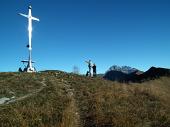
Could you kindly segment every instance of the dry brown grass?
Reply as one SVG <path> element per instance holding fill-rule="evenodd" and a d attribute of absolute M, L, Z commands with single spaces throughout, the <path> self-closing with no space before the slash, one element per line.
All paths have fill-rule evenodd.
<path fill-rule="evenodd" d="M 76 90 L 77 98 L 79 101 L 79 105 L 84 123 L 83 123 L 85 127 L 91 127 L 95 126 L 100 127 L 145 127 L 170 127 L 170 116 L 169 107 L 170 101 L 169 94 L 170 96 L 169 89 L 170 78 L 162 78 L 160 79 L 151 81 L 141 84 L 124 84 L 116 82 L 112 83 L 112 82 L 101 81 L 101 79 L 84 79 L 78 80 L 81 82 L 77 82 L 73 85 Z M 88 80 L 88 82 L 82 84 L 82 80 Z"/>
<path fill-rule="evenodd" d="M 8 96 L 7 97 L 12 96 L 10 91 L 14 92 L 16 97 L 21 97 L 24 95 L 28 94 L 41 87 L 41 82 L 44 78 L 47 86 L 39 92 L 28 97 L 23 100 L 17 101 L 13 103 L 5 105 L 0 105 L 0 126 L 5 127 L 10 127 L 15 126 L 22 127 L 170 127 L 170 78 L 164 77 L 159 79 L 146 82 L 141 84 L 135 83 L 124 84 L 122 83 L 106 81 L 100 78 L 90 78 L 71 74 L 67 74 L 62 72 L 44 72 L 46 73 L 35 74 L 13 73 L 0 73 L 0 97 Z"/>

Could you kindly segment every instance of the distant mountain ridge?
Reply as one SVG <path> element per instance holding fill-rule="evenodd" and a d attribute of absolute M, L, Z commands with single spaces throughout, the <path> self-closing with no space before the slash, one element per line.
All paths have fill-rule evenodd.
<path fill-rule="evenodd" d="M 125 72 L 120 69 L 115 69 L 111 67 L 111 70 L 109 67 L 109 71 L 107 71 L 103 77 L 105 79 L 115 81 L 123 82 L 127 82 L 131 81 L 132 82 L 142 82 L 144 81 L 158 78 L 162 76 L 170 76 L 170 69 L 162 68 L 151 67 L 150 69 L 143 73 L 140 71 L 136 69 L 136 72 L 135 69 L 125 71 Z M 131 69 L 131 68 L 132 67 L 128 68 Z M 133 70 L 135 71 L 132 71 Z M 128 72 L 130 73 L 127 73 Z"/>
<path fill-rule="evenodd" d="M 121 72 L 127 74 L 134 73 L 132 72 L 140 71 L 138 69 L 127 66 L 120 66 L 114 65 L 110 67 L 108 71 L 116 71 Z"/>

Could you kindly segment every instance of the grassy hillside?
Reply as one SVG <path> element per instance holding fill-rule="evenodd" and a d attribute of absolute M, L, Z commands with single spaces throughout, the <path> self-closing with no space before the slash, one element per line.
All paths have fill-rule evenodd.
<path fill-rule="evenodd" d="M 21 73 L 0 73 L 0 98 L 7 97 L 11 99 L 0 105 L 0 126 L 5 127 L 10 127 L 14 126 L 19 127 L 87 127 L 170 127 L 170 78 L 166 77 L 163 77 L 159 79 L 146 82 L 141 84 L 133 83 L 126 84 L 115 82 L 107 81 L 100 78 L 92 78 L 65 73 L 57 71 L 45 72 L 33 74 Z"/>

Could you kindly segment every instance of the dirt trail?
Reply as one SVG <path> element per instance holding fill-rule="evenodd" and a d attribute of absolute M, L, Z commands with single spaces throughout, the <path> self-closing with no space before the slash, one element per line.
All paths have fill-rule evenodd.
<path fill-rule="evenodd" d="M 60 125 L 61 127 L 69 125 L 71 127 L 82 127 L 80 117 L 78 104 L 77 106 L 77 100 L 75 98 L 74 92 L 75 94 L 75 92 L 71 85 L 67 83 L 67 80 L 63 80 L 61 81 L 56 78 L 54 81 L 54 79 L 50 79 L 50 81 L 57 82 L 58 85 L 62 84 L 61 85 L 64 89 L 66 95 L 70 100 L 69 104 L 66 108 L 63 113 L 63 120 L 61 121 L 65 121 Z M 37 94 L 43 90 L 47 85 L 45 82 L 46 80 L 45 78 L 41 81 L 39 82 L 43 85 L 40 88 L 35 90 L 30 93 L 20 97 L 12 99 L 8 101 L 3 104 L 0 105 L 6 105 L 20 101 L 21 101 Z"/>
<path fill-rule="evenodd" d="M 14 103 L 14 102 L 23 100 L 32 96 L 38 93 L 44 89 L 47 85 L 45 83 L 45 79 L 43 79 L 40 83 L 43 85 L 38 89 L 37 89 L 34 91 L 30 93 L 25 95 L 11 100 L 6 102 L 7 103 L 1 104 L 4 105 Z"/>
<path fill-rule="evenodd" d="M 63 119 L 65 120 L 62 120 L 66 122 L 62 123 L 62 126 L 65 126 L 70 125 L 70 127 L 74 126 L 75 127 L 82 127 L 80 118 L 79 109 L 79 108 L 76 101 L 74 92 L 75 92 L 71 85 L 68 84 L 67 81 L 63 80 L 63 84 L 64 82 L 63 86 L 65 90 L 66 94 L 67 97 L 68 95 L 68 99 L 69 97 L 71 101 L 70 102 L 70 103 L 63 113 Z"/>

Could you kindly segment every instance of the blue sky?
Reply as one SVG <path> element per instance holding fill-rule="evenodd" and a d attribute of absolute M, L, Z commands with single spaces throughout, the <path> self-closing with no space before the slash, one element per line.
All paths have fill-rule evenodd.
<path fill-rule="evenodd" d="M 85 73 L 87 69 L 87 64 L 83 61 L 90 59 L 96 63 L 98 73 L 104 73 L 111 65 L 127 65 L 145 71 L 152 66 L 170 68 L 170 0 L 31 0 L 1 0 L 0 3 L 1 6 L 0 11 L 1 18 L 0 23 L 0 42 L 1 46 L 0 55 L 1 60 L 0 65 L 0 71 L 17 71 L 20 66 L 23 67 L 21 60 L 27 59 L 28 55 L 28 51 L 26 47 L 28 41 L 27 32 L 27 19 L 18 15 L 19 12 L 24 13 L 28 13 L 28 5 L 32 4 L 32 14 L 40 19 L 40 22 L 33 22 L 33 58 L 36 62 L 35 66 L 38 70 L 53 69 L 71 72 L 74 66 L 79 67 L 81 73 Z"/>

